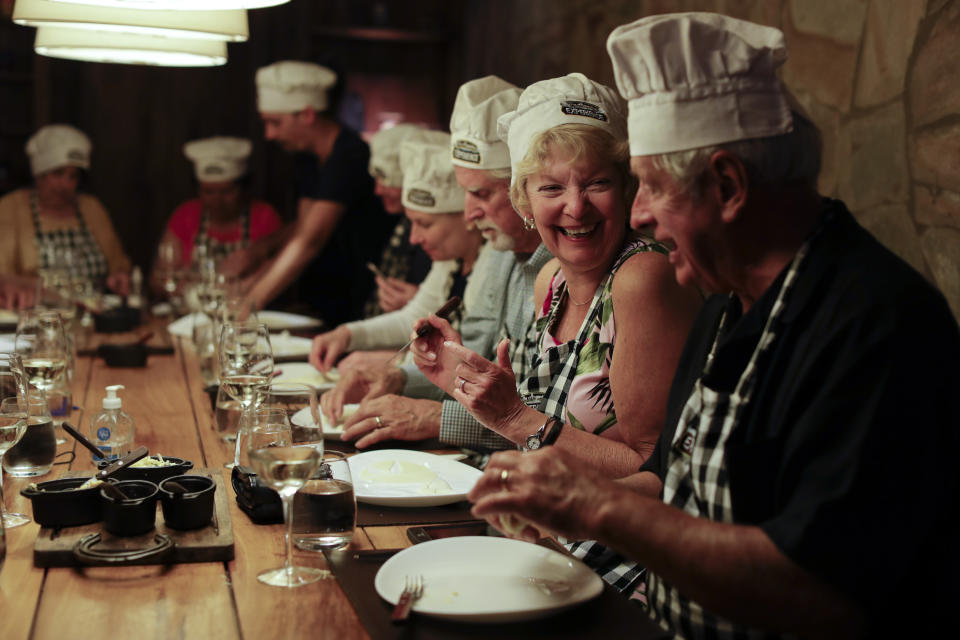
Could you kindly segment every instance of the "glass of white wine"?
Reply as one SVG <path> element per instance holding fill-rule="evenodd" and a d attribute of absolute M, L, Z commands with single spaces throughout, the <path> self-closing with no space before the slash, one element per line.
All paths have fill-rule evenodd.
<path fill-rule="evenodd" d="M 2 517 L 3 526 L 8 529 L 30 523 L 30 518 L 24 514 L 7 512 L 3 495 L 2 471 L 4 454 L 21 440 L 26 431 L 27 425 L 27 413 L 24 409 L 22 401 L 16 397 L 4 398 L 0 404 L 0 517 Z"/>
<path fill-rule="evenodd" d="M 34 310 L 24 311 L 20 316 L 15 339 L 15 350 L 22 357 L 23 366 L 28 382 L 33 386 L 45 392 L 52 388 L 57 378 L 66 372 L 68 361 L 68 344 L 61 316 L 55 311 Z"/>
<path fill-rule="evenodd" d="M 277 491 L 282 501 L 285 529 L 285 562 L 283 567 L 263 571 L 257 577 L 259 581 L 272 586 L 295 587 L 313 583 L 327 576 L 327 571 L 310 567 L 294 566 L 292 557 L 291 510 L 294 495 L 314 474 L 317 469 L 321 456 L 317 449 L 307 446 L 293 446 L 290 425 L 282 409 L 261 408 L 257 410 L 258 422 L 252 425 L 247 436 L 247 447 L 251 466 L 257 474 L 259 481 Z"/>
<path fill-rule="evenodd" d="M 273 354 L 266 325 L 238 322 L 224 324 L 219 337 L 218 360 L 221 383 L 232 397 L 240 402 L 243 409 L 253 405 L 253 392 L 256 387 L 267 382 L 273 374 L 274 366 Z"/>

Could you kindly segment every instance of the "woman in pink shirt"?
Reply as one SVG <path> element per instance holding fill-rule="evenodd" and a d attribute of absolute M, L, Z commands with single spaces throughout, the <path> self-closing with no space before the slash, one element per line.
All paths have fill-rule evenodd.
<path fill-rule="evenodd" d="M 272 235 L 282 227 L 282 221 L 274 208 L 266 202 L 248 198 L 245 192 L 243 180 L 247 172 L 247 161 L 252 146 L 249 140 L 229 137 L 213 137 L 190 142 L 184 145 L 184 153 L 195 164 L 195 173 L 198 183 L 198 197 L 182 203 L 173 213 L 168 223 L 161 245 L 176 246 L 177 268 L 189 267 L 194 261 L 199 247 L 218 264 L 239 250 L 247 249 L 251 243 Z"/>

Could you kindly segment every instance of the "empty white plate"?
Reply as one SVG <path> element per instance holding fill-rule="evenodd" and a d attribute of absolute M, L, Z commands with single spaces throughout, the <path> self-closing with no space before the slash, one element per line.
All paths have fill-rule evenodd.
<path fill-rule="evenodd" d="M 415 507 L 443 505 L 462 501 L 483 473 L 479 470 L 446 457 L 419 451 L 398 449 L 394 450 L 384 449 L 352 455 L 349 459 L 355 494 L 358 501 L 382 506 Z"/>
<path fill-rule="evenodd" d="M 385 562 L 375 577 L 375 589 L 380 596 L 392 604 L 396 604 L 406 576 L 423 575 L 424 593 L 413 605 L 413 611 L 420 614 L 468 622 L 509 622 L 541 618 L 595 598 L 602 593 L 603 583 L 599 576 L 578 559 L 538 545 L 506 538 L 462 536 L 428 541 L 402 550 Z"/>

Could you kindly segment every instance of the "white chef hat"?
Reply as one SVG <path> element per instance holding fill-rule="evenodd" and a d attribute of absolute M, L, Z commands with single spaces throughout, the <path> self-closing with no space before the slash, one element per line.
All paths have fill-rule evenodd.
<path fill-rule="evenodd" d="M 465 192 L 457 182 L 449 150 L 449 135 L 444 133 L 445 139 L 442 144 L 428 142 L 408 141 L 401 143 L 400 160 L 403 171 L 402 203 L 404 207 L 421 212 L 434 214 L 460 212 L 464 209 Z"/>
<path fill-rule="evenodd" d="M 265 112 L 292 113 L 310 107 L 318 111 L 324 111 L 328 105 L 327 91 L 334 85 L 337 79 L 336 73 L 325 67 L 309 62 L 287 60 L 277 62 L 259 69 L 256 74 L 256 82 L 258 97 L 258 111 Z"/>
<path fill-rule="evenodd" d="M 621 99 L 613 89 L 589 79 L 581 73 L 572 73 L 565 76 L 537 82 L 527 87 L 522 93 L 516 110 L 501 116 L 498 121 L 499 136 L 507 142 L 510 151 L 511 167 L 515 177 L 517 165 L 524 159 L 535 136 L 554 127 L 564 124 L 583 124 L 597 127 L 607 131 L 617 139 L 625 139 L 627 134 L 625 110 Z"/>
<path fill-rule="evenodd" d="M 243 176 L 247 173 L 247 161 L 252 149 L 252 143 L 248 139 L 233 137 L 211 137 L 187 142 L 183 148 L 184 155 L 194 163 L 196 179 L 201 182 L 223 182 L 232 181 Z"/>
<path fill-rule="evenodd" d="M 638 156 L 674 152 L 747 139 L 784 134 L 792 130 L 793 122 L 787 97 L 776 76 L 776 70 L 787 58 L 783 33 L 777 29 L 713 13 L 679 13 L 646 17 L 616 28 L 609 36 L 607 46 L 619 91 L 629 103 L 628 123 L 631 155 Z"/>
<path fill-rule="evenodd" d="M 403 180 L 403 172 L 400 161 L 400 149 L 403 142 L 410 141 L 433 142 L 437 144 L 445 144 L 449 138 L 448 134 L 440 131 L 427 129 L 420 125 L 401 123 L 389 128 L 378 131 L 370 138 L 370 154 L 369 171 L 372 176 L 378 179 L 385 185 L 389 187 L 401 187 Z"/>
<path fill-rule="evenodd" d="M 500 139 L 497 129 L 497 120 L 501 115 L 516 110 L 521 92 L 517 86 L 491 75 L 466 82 L 459 88 L 450 121 L 452 162 L 456 165 L 483 170 L 510 168 L 510 154 L 506 143 Z"/>
<path fill-rule="evenodd" d="M 29 138 L 26 144 L 25 149 L 29 157 L 32 175 L 36 177 L 51 170 L 66 166 L 73 166 L 88 170 L 90 166 L 90 154 L 92 147 L 90 139 L 81 131 L 69 125 L 63 124 L 54 124 L 42 127 Z"/>

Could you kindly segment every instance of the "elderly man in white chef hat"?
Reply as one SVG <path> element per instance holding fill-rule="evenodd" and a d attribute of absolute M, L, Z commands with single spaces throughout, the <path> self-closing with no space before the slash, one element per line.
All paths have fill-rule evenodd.
<path fill-rule="evenodd" d="M 474 514 L 495 522 L 508 513 L 530 522 L 521 535 L 532 539 L 535 529 L 580 537 L 595 537 L 648 566 L 649 613 L 664 629 L 685 638 L 809 637 L 936 637 L 952 626 L 957 567 L 958 472 L 954 459 L 960 437 L 958 404 L 960 332 L 942 296 L 928 282 L 861 228 L 841 202 L 817 195 L 820 147 L 816 128 L 792 105 L 774 72 L 787 58 L 781 31 L 719 15 L 692 13 L 652 16 L 615 29 L 607 42 L 618 87 L 628 102 L 632 169 L 641 183 L 630 220 L 671 246 L 670 259 L 678 279 L 713 292 L 692 329 L 673 382 L 663 433 L 655 451 L 639 472 L 626 481 L 609 482 L 555 448 L 526 455 L 497 454 L 470 495 Z"/>
<path fill-rule="evenodd" d="M 534 284 L 539 271 L 552 257 L 534 228 L 526 227 L 512 207 L 509 196 L 511 170 L 509 150 L 497 133 L 497 118 L 516 109 L 522 90 L 494 75 L 468 81 L 459 88 L 452 114 L 449 152 L 459 185 L 466 191 L 464 217 L 482 231 L 492 250 L 482 252 L 474 277 L 484 283 L 480 297 L 467 310 L 459 328 L 464 345 L 484 357 L 494 358 L 499 340 L 509 339 L 517 377 L 522 375 L 523 336 L 534 313 Z M 432 384 L 414 364 L 397 367 L 349 372 L 336 387 L 321 398 L 325 413 L 339 417 L 344 403 L 364 400 L 361 411 L 348 419 L 346 437 L 353 438 L 360 449 L 387 439 L 416 440 L 435 437 L 451 445 L 486 450 L 514 447 L 511 442 L 484 427 L 462 405 Z"/>
<path fill-rule="evenodd" d="M 167 224 L 164 241 L 177 247 L 181 267 L 189 265 L 196 247 L 204 247 L 206 256 L 221 264 L 255 242 L 276 233 L 282 226 L 282 221 L 274 208 L 268 203 L 258 199 L 251 199 L 246 192 L 248 161 L 252 148 L 250 140 L 238 137 L 219 136 L 190 141 L 183 146 L 184 154 L 193 164 L 198 196 L 183 203 L 176 208 Z"/>
<path fill-rule="evenodd" d="M 5 230 L 0 236 L 0 275 L 22 278 L 35 276 L 40 269 L 69 269 L 74 276 L 88 279 L 98 286 L 105 284 L 117 293 L 126 294 L 129 286 L 129 272 L 131 264 L 115 231 L 108 212 L 96 197 L 78 191 L 83 172 L 90 168 L 91 141 L 84 133 L 72 126 L 64 124 L 42 126 L 25 144 L 36 185 L 14 191 L 0 199 L 0 226 Z"/>
<path fill-rule="evenodd" d="M 393 225 L 374 192 L 374 182 L 368 172 L 369 148 L 358 135 L 336 120 L 330 95 L 338 79 L 332 70 L 314 63 L 287 60 L 258 69 L 256 76 L 258 110 L 264 123 L 266 139 L 278 142 L 288 151 L 297 152 L 297 185 L 299 198 L 296 224 L 289 230 L 288 238 L 268 269 L 256 279 L 249 292 L 250 301 L 262 308 L 300 277 L 300 299 L 328 324 L 334 326 L 361 316 L 364 303 L 373 286 L 373 277 L 366 267 L 367 262 L 376 261 Z"/>

